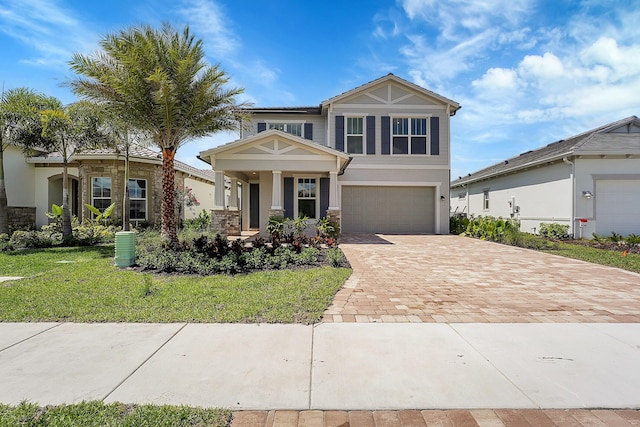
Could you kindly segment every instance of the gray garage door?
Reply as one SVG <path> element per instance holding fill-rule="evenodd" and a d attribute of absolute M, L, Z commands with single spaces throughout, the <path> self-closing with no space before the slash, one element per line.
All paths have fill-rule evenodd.
<path fill-rule="evenodd" d="M 369 233 L 408 234 L 419 233 L 435 233 L 434 201 L 435 195 L 435 187 L 391 187 L 342 186 L 342 232 Z"/>
<path fill-rule="evenodd" d="M 598 180 L 596 183 L 596 232 L 605 236 L 615 232 L 623 235 L 627 235 L 631 233 L 640 234 L 640 180 Z"/>

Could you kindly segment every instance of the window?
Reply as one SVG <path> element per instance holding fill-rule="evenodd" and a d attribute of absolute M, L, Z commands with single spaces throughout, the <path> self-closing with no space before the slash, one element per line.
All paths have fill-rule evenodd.
<path fill-rule="evenodd" d="M 306 215 L 309 218 L 316 218 L 317 192 L 316 178 L 298 178 L 297 183 L 298 216 Z"/>
<path fill-rule="evenodd" d="M 364 121 L 362 117 L 347 117 L 346 136 L 347 149 L 347 153 L 352 154 L 364 154 L 364 138 L 363 121 Z"/>
<path fill-rule="evenodd" d="M 104 211 L 111 203 L 111 177 L 92 177 L 92 205 L 101 211 Z"/>
<path fill-rule="evenodd" d="M 278 130 L 294 135 L 301 137 L 303 136 L 303 123 L 268 123 L 268 129 L 274 129 Z"/>
<path fill-rule="evenodd" d="M 130 201 L 129 218 L 132 221 L 147 220 L 147 192 L 146 185 L 147 181 L 143 179 L 129 179 L 129 197 Z"/>
<path fill-rule="evenodd" d="M 483 210 L 488 211 L 489 209 L 489 190 L 483 190 Z"/>
<path fill-rule="evenodd" d="M 392 154 L 427 154 L 427 118 L 393 118 L 392 131 Z"/>
<path fill-rule="evenodd" d="M 460 199 L 461 200 L 466 198 L 466 193 L 462 192 L 458 193 L 458 199 Z"/>

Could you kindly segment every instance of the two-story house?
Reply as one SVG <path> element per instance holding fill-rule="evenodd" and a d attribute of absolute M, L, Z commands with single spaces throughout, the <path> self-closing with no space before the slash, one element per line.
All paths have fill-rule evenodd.
<path fill-rule="evenodd" d="M 264 232 L 270 216 L 277 215 L 292 219 L 303 214 L 312 220 L 325 216 L 341 223 L 341 232 L 386 233 L 449 233 L 448 203 L 450 168 L 450 119 L 461 106 L 457 103 L 389 73 L 380 78 L 326 100 L 316 107 L 250 108 L 251 122 L 238 140 L 200 153 L 199 158 L 210 164 L 215 172 L 217 183 L 229 178 L 231 185 L 231 195 L 227 205 L 223 186 L 216 185 L 213 216 L 219 229 L 230 234 L 236 234 L 241 230 L 255 229 Z"/>

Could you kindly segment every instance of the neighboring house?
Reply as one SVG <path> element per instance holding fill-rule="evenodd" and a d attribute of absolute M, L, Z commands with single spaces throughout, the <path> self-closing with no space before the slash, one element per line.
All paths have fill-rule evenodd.
<path fill-rule="evenodd" d="M 630 233 L 640 234 L 640 119 L 632 116 L 522 154 L 451 182 L 451 213 L 513 217 L 520 220 L 522 231 L 536 233 L 541 223 L 556 223 L 567 224 L 575 237 L 591 237 L 593 233 L 608 235 L 612 232 L 626 235 Z"/>
<path fill-rule="evenodd" d="M 460 107 L 457 103 L 398 77 L 390 74 L 310 107 L 259 108 L 249 109 L 251 121 L 239 140 L 200 153 L 199 157 L 211 165 L 216 175 L 216 183 L 228 178 L 231 183 L 231 196 L 227 207 L 222 187 L 216 187 L 213 216 L 217 227 L 228 234 L 236 234 L 241 230 L 255 229 L 264 233 L 269 217 L 276 215 L 294 219 L 303 213 L 313 221 L 323 216 L 341 222 L 341 232 L 392 233 L 448 233 L 448 205 L 445 197 L 449 192 L 450 150 L 450 119 Z"/>
<path fill-rule="evenodd" d="M 5 171 L 10 223 L 12 227 L 41 226 L 50 223 L 46 213 L 51 211 L 52 204 L 62 205 L 62 157 L 58 154 L 37 153 L 27 158 L 18 148 L 10 146 L 5 153 Z M 102 149 L 76 154 L 69 165 L 69 201 L 72 213 L 80 219 L 87 218 L 91 213 L 85 207 L 85 203 L 103 209 L 115 201 L 116 207 L 112 217 L 117 221 L 121 220 L 124 188 L 124 156 L 115 154 L 112 150 Z M 130 218 L 132 223 L 159 223 L 162 192 L 162 161 L 161 154 L 149 149 L 137 146 L 131 149 L 129 168 Z M 175 160 L 176 184 L 190 188 L 201 205 L 183 209 L 183 218 L 194 218 L 204 209 L 209 212 L 213 207 L 214 175 L 211 170 L 201 170 Z"/>

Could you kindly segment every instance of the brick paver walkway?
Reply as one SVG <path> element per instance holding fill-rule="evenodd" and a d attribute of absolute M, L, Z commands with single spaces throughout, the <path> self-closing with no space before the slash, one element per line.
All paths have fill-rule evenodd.
<path fill-rule="evenodd" d="M 633 410 L 481 410 L 454 410 L 442 411 L 434 410 L 420 411 L 414 410 L 392 411 L 248 411 L 234 412 L 231 427 L 423 427 L 432 426 L 471 427 L 475 426 L 484 427 L 515 426 L 519 427 L 530 426 L 568 426 L 572 427 L 589 426 L 617 426 L 621 427 L 640 426 L 640 411 Z"/>
<path fill-rule="evenodd" d="M 353 273 L 343 288 L 336 294 L 333 304 L 325 311 L 323 322 L 597 322 L 640 322 L 640 274 L 505 245 L 456 236 L 346 235 L 340 246 L 352 265 Z"/>

